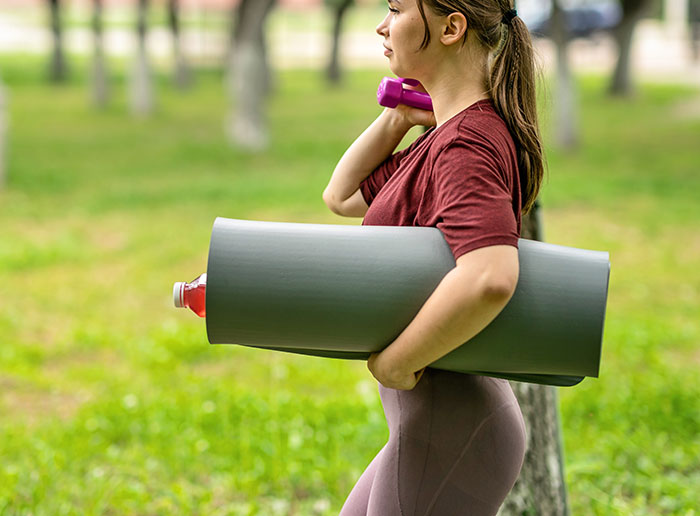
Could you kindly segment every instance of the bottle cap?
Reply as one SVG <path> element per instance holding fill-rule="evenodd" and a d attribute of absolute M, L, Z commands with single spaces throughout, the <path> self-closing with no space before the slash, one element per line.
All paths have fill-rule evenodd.
<path fill-rule="evenodd" d="M 175 307 L 181 308 L 184 307 L 183 293 L 184 291 L 185 282 L 175 282 L 173 288 L 173 299 Z"/>

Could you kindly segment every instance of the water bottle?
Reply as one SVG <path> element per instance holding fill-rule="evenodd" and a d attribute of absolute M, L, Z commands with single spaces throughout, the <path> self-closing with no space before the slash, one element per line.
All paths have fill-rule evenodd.
<path fill-rule="evenodd" d="M 206 282 L 207 274 L 203 273 L 197 278 L 191 282 L 175 282 L 173 289 L 173 299 L 175 307 L 182 308 L 189 308 L 200 317 L 206 317 Z"/>

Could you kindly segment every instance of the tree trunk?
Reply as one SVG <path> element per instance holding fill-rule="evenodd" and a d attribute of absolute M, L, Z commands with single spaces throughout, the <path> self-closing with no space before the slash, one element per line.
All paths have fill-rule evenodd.
<path fill-rule="evenodd" d="M 102 0 L 93 0 L 93 10 L 92 25 L 94 37 L 94 52 L 92 68 L 92 87 L 91 96 L 93 105 L 99 108 L 103 108 L 107 105 L 109 95 L 107 66 L 104 53 L 102 17 L 103 9 Z"/>
<path fill-rule="evenodd" d="M 501 516 L 568 516 L 569 512 L 564 472 L 563 450 L 558 405 L 558 395 L 556 387 L 516 382 L 510 382 L 521 407 L 527 430 L 527 449 L 523 466 L 517 482 L 498 513 Z M 534 240 L 543 240 L 539 201 L 523 219 L 522 237 Z"/>
<path fill-rule="evenodd" d="M 700 0 L 690 0 L 688 6 L 688 34 L 691 51 L 691 56 L 693 64 L 697 64 L 700 59 Z"/>
<path fill-rule="evenodd" d="M 63 45 L 61 15 L 61 4 L 60 0 L 49 0 L 51 30 L 53 38 L 53 48 L 49 68 L 49 77 L 50 81 L 58 83 L 63 82 L 67 79 L 68 75 L 67 66 L 64 54 Z"/>
<path fill-rule="evenodd" d="M 237 45 L 249 42 L 258 48 L 259 55 L 261 56 L 261 69 L 264 77 L 263 90 L 266 95 L 271 94 L 274 88 L 274 82 L 271 68 L 268 57 L 268 48 L 265 31 L 265 24 L 269 13 L 274 6 L 276 0 L 241 0 L 236 20 L 235 31 L 233 37 L 233 44 L 234 52 Z"/>
<path fill-rule="evenodd" d="M 342 75 L 339 58 L 340 48 L 340 40 L 342 32 L 342 26 L 345 15 L 352 4 L 354 0 L 339 0 L 330 5 L 333 11 L 334 19 L 332 34 L 332 40 L 331 51 L 328 65 L 326 71 L 326 76 L 329 82 L 334 85 L 338 85 L 341 81 Z"/>
<path fill-rule="evenodd" d="M 632 83 L 630 66 L 632 37 L 637 20 L 631 19 L 623 19 L 613 32 L 614 38 L 618 48 L 618 57 L 610 85 L 609 91 L 611 95 L 626 96 L 631 96 L 634 92 L 634 88 Z"/>
<path fill-rule="evenodd" d="M 696 64 L 700 61 L 700 22 L 696 21 L 690 23 L 689 36 L 691 51 L 691 58 L 693 63 Z"/>
<path fill-rule="evenodd" d="M 570 36 L 563 10 L 560 5 L 560 0 L 555 0 L 552 4 L 551 27 L 553 41 L 556 47 L 556 56 L 557 60 L 554 105 L 554 141 L 557 146 L 567 150 L 571 150 L 577 147 L 579 143 L 578 121 L 575 83 L 571 71 L 569 62 L 568 51 Z"/>
<path fill-rule="evenodd" d="M 231 102 L 229 117 L 226 123 L 228 135 L 232 143 L 246 149 L 255 151 L 264 149 L 268 143 L 268 134 L 264 111 L 264 105 L 271 89 L 271 74 L 268 62 L 265 41 L 264 26 L 267 16 L 271 10 L 275 0 L 242 0 L 238 6 L 233 41 L 233 48 L 230 54 L 227 85 Z"/>
<path fill-rule="evenodd" d="M 138 0 L 137 31 L 137 48 L 136 57 L 133 65 L 130 82 L 130 104 L 132 113 L 138 116 L 148 116 L 153 110 L 154 104 L 151 72 L 147 54 L 146 42 L 147 22 L 148 0 Z"/>
<path fill-rule="evenodd" d="M 168 16 L 169 24 L 173 39 L 174 65 L 174 82 L 177 88 L 181 90 L 187 89 L 191 86 L 192 80 L 191 70 L 184 56 L 180 30 L 180 4 L 179 0 L 168 0 Z"/>
<path fill-rule="evenodd" d="M 613 31 L 613 35 L 618 48 L 618 57 L 609 88 L 609 94 L 617 96 L 631 96 L 634 92 L 634 87 L 631 75 L 631 53 L 634 30 L 638 22 L 643 16 L 646 10 L 651 5 L 651 0 L 622 0 L 622 6 L 623 12 L 621 21 Z"/>
<path fill-rule="evenodd" d="M 2 81 L 0 79 L 0 190 L 4 189 L 7 181 L 6 170 L 7 172 L 7 148 L 6 144 L 7 140 L 7 133 L 8 106 L 7 95 Z"/>

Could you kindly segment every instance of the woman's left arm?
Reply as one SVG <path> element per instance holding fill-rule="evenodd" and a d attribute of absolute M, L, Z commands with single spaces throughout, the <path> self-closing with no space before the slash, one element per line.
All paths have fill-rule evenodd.
<path fill-rule="evenodd" d="M 476 335 L 492 321 L 506 305 L 514 293 L 518 278 L 519 269 L 517 249 L 509 245 L 496 245 L 477 249 L 459 257 L 454 268 L 442 280 L 412 321 L 396 339 L 380 353 L 372 354 L 368 362 L 368 367 L 377 380 L 386 387 L 405 390 L 411 390 L 419 380 L 424 368 L 458 347 Z"/>

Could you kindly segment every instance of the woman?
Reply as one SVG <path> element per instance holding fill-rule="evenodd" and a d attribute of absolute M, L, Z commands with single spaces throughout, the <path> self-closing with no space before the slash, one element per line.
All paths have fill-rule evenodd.
<path fill-rule="evenodd" d="M 433 99 L 433 113 L 405 106 L 385 110 L 346 151 L 333 173 L 323 196 L 331 211 L 344 216 L 364 216 L 363 225 L 435 226 L 441 230 L 454 255 L 457 266 L 447 274 L 410 324 L 387 348 L 369 358 L 368 367 L 379 383 L 379 390 L 390 432 L 389 440 L 364 472 L 346 501 L 340 516 L 495 515 L 519 475 L 525 451 L 525 429 L 520 409 L 507 380 L 434 370 L 425 367 L 477 334 L 496 317 L 512 296 L 519 276 L 517 248 L 522 213 L 530 208 L 537 195 L 544 170 L 536 116 L 533 59 L 529 32 L 507 0 L 389 0 L 389 13 L 376 29 L 382 38 L 393 74 L 418 80 Z M 434 126 L 403 150 L 391 155 L 408 130 L 415 124 Z"/>

